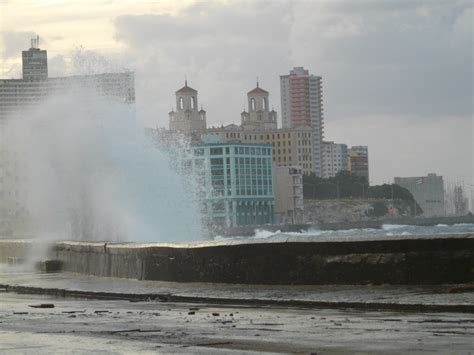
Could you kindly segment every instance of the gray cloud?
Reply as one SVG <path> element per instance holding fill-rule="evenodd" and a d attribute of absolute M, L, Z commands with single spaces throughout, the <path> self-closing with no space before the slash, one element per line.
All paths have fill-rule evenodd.
<path fill-rule="evenodd" d="M 291 14 L 291 4 L 267 2 L 232 4 L 209 3 L 199 3 L 176 16 L 162 15 L 122 16 L 116 19 L 116 39 L 128 45 L 130 62 L 137 72 L 137 97 L 153 106 L 163 116 L 153 118 L 153 124 L 166 125 L 166 115 L 174 101 L 174 91 L 182 85 L 186 74 L 190 82 L 200 93 L 200 100 L 208 111 L 211 124 L 218 124 L 240 119 L 239 115 L 246 100 L 245 93 L 254 87 L 257 75 L 265 87 L 273 89 L 271 93 L 275 107 L 279 108 L 278 91 L 278 74 L 290 67 L 288 43 L 291 23 L 287 14 Z"/>
<path fill-rule="evenodd" d="M 26 48 L 28 48 L 30 43 L 30 39 L 36 37 L 36 33 L 29 31 L 0 31 L 0 57 L 4 60 L 18 57 L 19 53 Z"/>
<path fill-rule="evenodd" d="M 428 165 L 419 165 L 425 172 L 434 171 L 461 176 L 472 175 L 472 140 L 467 133 L 472 125 L 473 75 L 473 43 L 472 38 L 473 6 L 470 1 L 366 1 L 232 2 L 228 3 L 200 2 L 175 16 L 164 15 L 121 16 L 115 20 L 116 40 L 129 47 L 124 60 L 137 72 L 137 94 L 145 124 L 167 126 L 167 113 L 174 102 L 174 90 L 181 86 L 185 75 L 200 94 L 200 101 L 204 103 L 211 125 L 239 121 L 239 113 L 246 100 L 245 93 L 254 86 L 255 76 L 259 75 L 261 84 L 271 93 L 272 103 L 279 112 L 279 75 L 285 74 L 292 66 L 303 65 L 316 74 L 323 76 L 327 138 L 355 144 L 370 143 L 374 158 L 372 167 L 376 180 L 397 174 L 397 164 L 389 159 L 385 162 L 380 153 L 387 152 L 385 135 L 394 134 L 394 145 L 397 135 L 404 135 L 403 144 L 389 149 L 396 151 L 398 165 L 414 168 L 422 158 Z M 440 142 L 445 142 L 446 158 L 460 152 L 458 161 L 447 162 L 414 155 L 414 149 L 436 152 Z M 456 147 L 449 145 L 457 133 L 460 138 Z M 430 132 L 431 138 L 421 137 L 423 132 Z M 442 133 L 449 132 L 448 142 Z"/>
<path fill-rule="evenodd" d="M 472 111 L 472 18 L 472 3 L 465 1 L 438 2 L 434 1 L 388 2 L 358 1 L 360 2 L 308 3 L 298 3 L 294 13 L 301 21 L 295 22 L 290 43 L 294 62 L 316 63 L 316 69 L 324 76 L 327 89 L 332 95 L 327 95 L 328 110 L 336 117 L 349 117 L 362 114 L 385 114 L 410 115 L 417 114 L 431 119 L 448 115 L 470 115 Z M 307 51 L 308 46 L 313 46 L 313 50 Z"/>

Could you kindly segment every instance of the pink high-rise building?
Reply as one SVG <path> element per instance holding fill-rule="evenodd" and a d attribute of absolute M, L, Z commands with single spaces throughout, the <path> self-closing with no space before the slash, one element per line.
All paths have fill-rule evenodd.
<path fill-rule="evenodd" d="M 312 151 L 314 173 L 318 176 L 322 176 L 322 146 L 324 129 L 323 114 L 322 81 L 321 76 L 316 76 L 311 74 L 302 67 L 296 67 L 291 70 L 289 75 L 284 75 L 280 76 L 282 124 L 283 128 L 292 128 L 304 125 L 311 126 L 313 134 Z"/>

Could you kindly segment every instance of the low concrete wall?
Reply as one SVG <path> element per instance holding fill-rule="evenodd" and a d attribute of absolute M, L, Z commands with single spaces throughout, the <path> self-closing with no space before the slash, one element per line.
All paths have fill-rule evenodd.
<path fill-rule="evenodd" d="M 0 263 L 7 263 L 9 260 L 9 258 L 24 258 L 28 256 L 32 246 L 32 242 L 29 240 L 0 240 Z"/>
<path fill-rule="evenodd" d="M 53 247 L 50 257 L 62 260 L 65 271 L 101 276 L 184 282 L 209 282 L 253 284 L 394 284 L 425 284 L 462 283 L 474 281 L 474 234 L 465 235 L 375 238 L 285 238 L 273 240 L 231 241 L 188 244 L 116 244 L 73 242 L 59 242 Z M 10 249 L 9 242 L 0 241 L 0 254 L 3 260 Z"/>

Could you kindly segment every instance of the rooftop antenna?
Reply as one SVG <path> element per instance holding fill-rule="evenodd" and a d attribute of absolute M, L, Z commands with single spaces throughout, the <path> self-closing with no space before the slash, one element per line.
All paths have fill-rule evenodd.
<path fill-rule="evenodd" d="M 257 87 L 259 87 L 259 78 L 257 75 L 256 80 Z"/>
<path fill-rule="evenodd" d="M 185 73 L 185 86 L 187 86 L 187 76 Z"/>
<path fill-rule="evenodd" d="M 39 36 L 38 34 L 36 38 L 32 38 L 31 41 L 31 47 L 32 49 L 36 49 L 39 48 Z"/>

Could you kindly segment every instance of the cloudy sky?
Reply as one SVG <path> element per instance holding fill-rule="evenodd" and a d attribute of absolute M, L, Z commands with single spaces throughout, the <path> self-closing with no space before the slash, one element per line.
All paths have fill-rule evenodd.
<path fill-rule="evenodd" d="M 436 172 L 454 181 L 463 179 L 473 184 L 473 6 L 470 0 L 419 0 L 275 1 L 131 1 L 0 0 L 0 73 L 2 78 L 21 77 L 20 51 L 28 47 L 30 37 L 39 33 L 42 47 L 48 50 L 50 75 L 62 75 L 87 69 L 94 71 L 128 68 L 136 72 L 137 105 L 141 123 L 147 126 L 167 127 L 167 114 L 174 102 L 174 91 L 181 87 L 186 76 L 190 85 L 199 91 L 199 101 L 207 111 L 209 125 L 217 125 L 238 122 L 248 91 L 254 87 L 257 75 L 261 86 L 270 91 L 270 104 L 280 113 L 279 75 L 285 74 L 294 66 L 302 66 L 323 77 L 325 113 L 325 139 L 350 145 L 369 144 L 371 181 L 377 183 L 390 181 L 395 176 L 413 176 Z"/>

